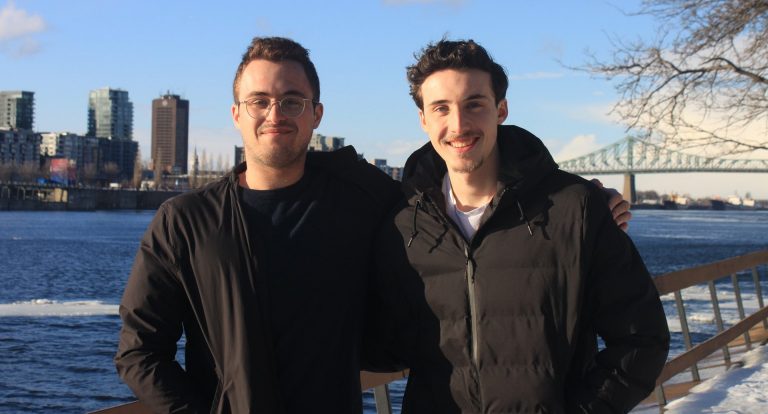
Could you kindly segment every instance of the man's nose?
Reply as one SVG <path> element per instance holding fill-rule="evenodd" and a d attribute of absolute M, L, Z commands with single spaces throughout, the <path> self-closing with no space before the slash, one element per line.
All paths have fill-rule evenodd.
<path fill-rule="evenodd" d="M 461 134 L 468 129 L 469 122 L 469 118 L 465 111 L 460 108 L 458 108 L 450 112 L 449 119 L 449 128 L 452 133 L 457 134 Z"/>
<path fill-rule="evenodd" d="M 280 110 L 280 105 L 279 101 L 272 101 L 268 107 L 265 115 L 265 119 L 275 121 L 273 120 L 278 120 L 284 118 L 284 116 L 281 109 Z"/>

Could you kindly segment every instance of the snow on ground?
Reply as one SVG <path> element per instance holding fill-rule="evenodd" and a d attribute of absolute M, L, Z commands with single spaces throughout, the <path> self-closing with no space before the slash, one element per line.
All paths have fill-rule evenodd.
<path fill-rule="evenodd" d="M 742 366 L 736 365 L 732 368 L 713 377 L 692 388 L 690 394 L 680 399 L 670 402 L 666 407 L 666 414 L 715 413 L 740 414 L 763 414 L 768 413 L 768 346 L 760 346 L 743 355 Z"/>

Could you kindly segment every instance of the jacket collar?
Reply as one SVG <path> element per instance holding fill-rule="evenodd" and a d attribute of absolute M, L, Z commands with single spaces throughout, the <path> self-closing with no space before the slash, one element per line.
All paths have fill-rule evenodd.
<path fill-rule="evenodd" d="M 352 168 L 354 168 L 358 165 L 359 159 L 356 150 L 351 146 L 346 146 L 336 151 L 328 152 L 308 152 L 306 158 L 305 165 L 305 169 L 316 168 L 326 170 L 333 175 L 343 176 L 345 172 Z M 246 162 L 242 162 L 233 168 L 228 176 L 228 180 L 231 185 L 238 185 L 238 175 L 246 171 L 247 167 Z"/>

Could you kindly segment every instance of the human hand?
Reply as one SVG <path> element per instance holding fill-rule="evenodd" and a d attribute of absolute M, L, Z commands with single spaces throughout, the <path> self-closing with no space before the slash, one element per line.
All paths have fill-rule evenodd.
<path fill-rule="evenodd" d="M 630 210 L 630 204 L 628 201 L 624 200 L 622 194 L 613 188 L 607 188 L 597 179 L 590 180 L 608 196 L 608 206 L 612 213 L 613 218 L 619 228 L 626 232 L 630 221 L 632 217 Z"/>

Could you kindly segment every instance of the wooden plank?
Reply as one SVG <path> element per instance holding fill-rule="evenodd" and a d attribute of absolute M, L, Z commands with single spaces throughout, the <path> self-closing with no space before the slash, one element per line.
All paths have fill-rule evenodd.
<path fill-rule="evenodd" d="M 678 271 L 667 273 L 654 277 L 654 282 L 660 295 L 664 295 L 679 290 L 701 283 L 705 283 L 737 272 L 763 264 L 768 263 L 768 250 L 762 250 L 712 263 L 685 269 Z"/>
<path fill-rule="evenodd" d="M 408 370 L 390 373 L 374 373 L 365 371 L 361 371 L 360 375 L 361 383 L 361 389 L 366 390 L 377 386 L 386 384 L 404 378 L 408 376 Z"/>
<path fill-rule="evenodd" d="M 154 414 L 151 410 L 140 402 L 135 400 L 134 402 L 120 405 L 96 411 L 91 412 L 88 414 Z"/>
<path fill-rule="evenodd" d="M 657 386 L 673 377 L 675 375 L 687 369 L 698 361 L 713 353 L 735 339 L 749 329 L 761 322 L 761 320 L 768 316 L 768 306 L 766 306 L 722 332 L 702 343 L 697 345 L 690 350 L 678 356 L 667 362 L 662 372 L 657 380 Z"/>

